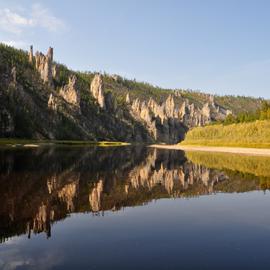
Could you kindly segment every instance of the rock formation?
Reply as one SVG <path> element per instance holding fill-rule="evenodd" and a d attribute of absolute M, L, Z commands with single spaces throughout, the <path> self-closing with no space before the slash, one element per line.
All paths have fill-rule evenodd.
<path fill-rule="evenodd" d="M 160 105 L 154 100 L 151 97 L 148 102 L 142 101 L 135 99 L 132 103 L 130 107 L 130 111 L 134 118 L 138 120 L 143 120 L 148 131 L 155 140 L 160 141 L 165 141 L 171 143 L 175 143 L 183 138 L 185 132 L 185 128 L 179 117 L 178 119 L 177 112 L 172 95 L 169 95 L 166 101 Z"/>
<path fill-rule="evenodd" d="M 93 96 L 96 100 L 98 104 L 101 108 L 106 109 L 104 93 L 104 88 L 103 79 L 101 74 L 96 74 L 93 79 L 91 83 L 90 90 Z"/>
<path fill-rule="evenodd" d="M 11 130 L 14 125 L 14 136 L 19 136 L 40 139 L 53 137 L 98 140 L 115 140 L 133 142 L 153 142 L 176 143 L 183 139 L 187 130 L 192 127 L 205 125 L 213 121 L 222 120 L 232 112 L 224 107 L 233 100 L 231 107 L 235 114 L 245 110 L 253 111 L 261 106 L 261 101 L 257 100 L 243 101 L 238 107 L 236 98 L 228 97 L 224 100 L 214 96 L 201 93 L 194 93 L 182 90 L 165 91 L 133 81 L 126 80 L 121 77 L 87 73 L 76 73 L 53 61 L 53 49 L 49 48 L 47 55 L 37 52 L 34 57 L 32 45 L 28 54 L 24 53 L 23 61 L 25 61 L 24 65 L 14 57 L 17 62 L 11 64 L 5 55 L 11 52 L 4 47 L 0 51 L 0 110 L 9 124 L 1 124 L 2 129 Z M 94 76 L 89 89 L 87 78 Z M 48 108 L 54 111 L 54 114 L 50 114 L 51 118 L 47 117 Z M 19 57 L 22 53 L 14 49 L 13 53 Z M 69 74 L 78 74 L 77 79 L 72 75 L 66 83 Z M 69 123 L 67 129 L 61 128 L 64 123 Z M 91 100 L 91 95 L 96 100 L 95 105 Z M 23 121 L 23 125 L 18 123 Z"/>
<path fill-rule="evenodd" d="M 48 83 L 49 87 L 53 87 L 52 75 L 53 57 L 53 48 L 50 47 L 47 53 L 47 55 L 44 55 L 40 52 L 36 52 L 35 57 L 35 64 L 36 68 L 39 72 L 42 80 L 46 83 Z"/>
<path fill-rule="evenodd" d="M 56 64 L 54 64 L 52 68 L 52 75 L 55 80 L 59 80 L 59 66 Z"/>
<path fill-rule="evenodd" d="M 117 108 L 117 104 L 115 99 L 111 92 L 109 92 L 105 94 L 105 107 L 107 111 L 111 112 L 115 112 Z"/>
<path fill-rule="evenodd" d="M 56 97 L 51 93 L 48 100 L 48 108 L 52 109 L 54 111 L 58 110 L 57 109 L 57 104 Z"/>
<path fill-rule="evenodd" d="M 32 64 L 34 60 L 33 51 L 33 47 L 31 44 L 30 49 L 28 55 L 29 62 Z"/>
<path fill-rule="evenodd" d="M 223 120 L 231 111 L 225 109 L 215 104 L 213 97 L 211 98 L 211 103 L 206 103 L 200 108 L 193 103 L 189 104 L 189 100 L 183 100 L 182 105 L 176 105 L 173 93 L 169 94 L 167 98 L 163 103 L 159 104 L 152 98 L 147 101 L 149 102 L 141 101 L 137 98 L 131 103 L 130 112 L 135 119 L 143 121 L 149 133 L 158 141 L 163 141 L 171 143 L 175 143 L 182 140 L 187 129 L 197 126 L 202 126 L 214 120 Z"/>
<path fill-rule="evenodd" d="M 61 88 L 59 94 L 69 103 L 79 108 L 80 108 L 80 93 L 76 83 L 77 81 L 77 79 L 75 75 L 71 75 L 69 78 L 69 80 L 68 84 Z"/>
<path fill-rule="evenodd" d="M 129 104 L 130 104 L 130 98 L 129 93 L 127 93 L 126 98 L 126 103 Z"/>

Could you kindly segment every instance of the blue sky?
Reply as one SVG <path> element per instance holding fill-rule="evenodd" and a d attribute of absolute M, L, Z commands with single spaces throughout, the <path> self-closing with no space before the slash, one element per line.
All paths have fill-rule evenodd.
<path fill-rule="evenodd" d="M 48 46 L 53 46 L 55 59 L 73 69 L 78 70 L 103 71 L 119 74 L 129 78 L 135 78 L 140 81 L 146 81 L 162 87 L 199 89 L 209 93 L 260 96 L 270 99 L 270 1 L 256 0 L 188 0 L 184 1 L 178 0 L 80 0 L 75 1 L 63 0 L 32 1 L 28 0 L 0 0 L 0 41 L 22 48 L 27 49 L 32 43 L 35 50 L 47 51 Z"/>

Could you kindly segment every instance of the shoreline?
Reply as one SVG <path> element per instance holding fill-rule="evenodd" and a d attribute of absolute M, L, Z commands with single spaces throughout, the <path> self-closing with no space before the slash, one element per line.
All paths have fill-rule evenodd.
<path fill-rule="evenodd" d="M 154 144 L 149 146 L 149 147 L 161 149 L 181 150 L 186 151 L 193 151 L 214 152 L 227 153 L 236 154 L 240 154 L 256 156 L 269 156 L 270 158 L 270 149 L 264 148 L 250 148 L 238 147 L 210 146 L 204 146 L 184 145 L 177 145 L 179 144 L 172 145 Z"/>
<path fill-rule="evenodd" d="M 0 147 L 10 147 L 14 148 L 21 147 L 32 148 L 44 146 L 96 146 L 100 147 L 119 146 L 126 146 L 131 144 L 126 142 L 110 141 L 90 141 L 68 140 L 40 140 L 24 139 L 4 138 L 0 138 Z"/>

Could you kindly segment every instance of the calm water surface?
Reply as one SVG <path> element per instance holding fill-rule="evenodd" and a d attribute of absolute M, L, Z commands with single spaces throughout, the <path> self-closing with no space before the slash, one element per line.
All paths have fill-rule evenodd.
<path fill-rule="evenodd" d="M 270 197 L 268 189 L 270 185 L 270 159 L 265 157 L 254 157 L 226 154 L 201 153 L 151 149 L 143 147 L 113 147 L 109 148 L 79 147 L 43 147 L 35 149 L 0 149 L 0 269 L 238 269 L 270 269 L 269 249 L 270 245 Z"/>

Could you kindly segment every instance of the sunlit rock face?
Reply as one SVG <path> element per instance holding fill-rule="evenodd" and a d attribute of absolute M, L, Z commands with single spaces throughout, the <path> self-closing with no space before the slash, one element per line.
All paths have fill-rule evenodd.
<path fill-rule="evenodd" d="M 56 95 L 55 97 L 52 93 L 49 95 L 48 104 L 48 108 L 52 109 L 53 111 L 57 111 L 57 105 L 58 107 L 57 102 L 57 100 Z"/>
<path fill-rule="evenodd" d="M 163 103 L 159 104 L 152 98 L 147 101 L 142 101 L 137 98 L 131 102 L 128 93 L 126 99 L 126 103 L 130 105 L 130 112 L 135 119 L 144 123 L 148 131 L 155 140 L 170 143 L 176 143 L 182 140 L 188 128 L 191 128 L 197 126 L 203 126 L 214 120 L 224 120 L 226 116 L 232 112 L 219 106 L 214 102 L 214 98 L 210 98 L 210 101 L 204 104 L 202 108 L 198 107 L 193 103 L 190 104 L 188 100 L 184 100 L 180 105 L 176 105 L 175 96 L 179 96 L 179 94 L 169 94 L 167 98 Z"/>
<path fill-rule="evenodd" d="M 47 54 L 45 55 L 40 52 L 36 52 L 35 57 L 35 64 L 36 68 L 40 74 L 42 80 L 46 83 L 51 87 L 53 87 L 53 83 L 52 78 L 53 78 L 52 74 L 53 60 L 53 48 L 50 47 L 48 50 Z M 31 60 L 32 56 L 32 47 L 30 50 L 29 57 L 29 61 Z"/>
<path fill-rule="evenodd" d="M 104 94 L 104 86 L 102 76 L 101 74 L 96 74 L 93 79 L 90 86 L 90 91 L 93 96 L 96 100 L 98 104 L 101 108 L 106 109 L 105 99 Z"/>
<path fill-rule="evenodd" d="M 30 49 L 28 53 L 28 55 L 29 63 L 33 64 L 34 60 L 33 51 L 33 47 L 31 44 Z"/>
<path fill-rule="evenodd" d="M 68 84 L 61 88 L 59 94 L 69 103 L 77 107 L 78 108 L 80 108 L 80 93 L 77 86 L 77 79 L 75 75 L 73 75 L 69 77 L 69 81 Z"/>
<path fill-rule="evenodd" d="M 143 121 L 148 131 L 153 138 L 157 141 L 165 142 L 170 143 L 174 143 L 178 142 L 183 139 L 186 129 L 181 120 L 178 116 L 177 110 L 175 108 L 173 96 L 169 95 L 166 101 L 160 105 L 156 103 L 154 99 L 150 98 L 148 102 L 137 99 L 133 100 L 133 101 L 130 107 L 130 111 L 134 118 L 139 121 Z"/>
<path fill-rule="evenodd" d="M 126 98 L 125 100 L 127 104 L 130 104 L 130 97 L 129 93 L 127 93 Z"/>

